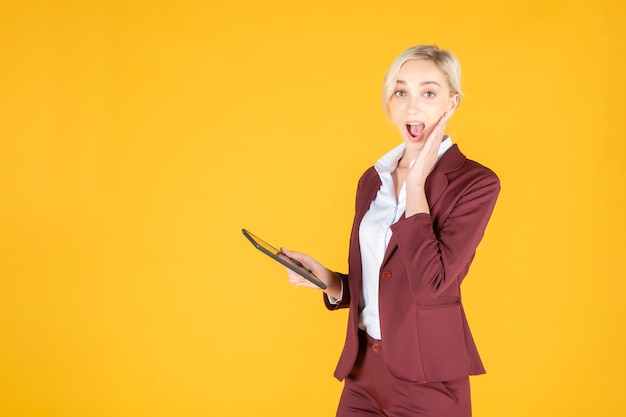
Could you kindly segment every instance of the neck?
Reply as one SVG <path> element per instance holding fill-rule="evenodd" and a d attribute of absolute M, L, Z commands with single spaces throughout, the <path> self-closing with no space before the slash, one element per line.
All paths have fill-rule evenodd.
<path fill-rule="evenodd" d="M 416 154 L 408 153 L 406 150 L 404 154 L 398 162 L 397 168 L 409 168 L 410 166 L 411 161 L 412 161 L 418 157 L 419 153 L 420 152 L 414 153 Z"/>

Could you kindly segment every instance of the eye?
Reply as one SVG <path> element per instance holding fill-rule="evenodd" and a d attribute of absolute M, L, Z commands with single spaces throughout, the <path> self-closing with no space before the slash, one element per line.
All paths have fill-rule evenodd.
<path fill-rule="evenodd" d="M 392 94 L 396 97 L 406 97 L 407 95 L 406 91 L 401 90 L 397 90 Z"/>
<path fill-rule="evenodd" d="M 424 94 L 425 97 L 429 98 L 433 98 L 437 95 L 434 92 L 430 91 L 426 91 Z"/>

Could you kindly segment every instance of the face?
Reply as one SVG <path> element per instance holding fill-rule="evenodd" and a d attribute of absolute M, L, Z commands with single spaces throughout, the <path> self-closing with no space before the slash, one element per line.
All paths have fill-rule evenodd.
<path fill-rule="evenodd" d="M 410 60 L 403 64 L 400 70 L 395 88 L 389 103 L 389 108 L 392 121 L 398 129 L 406 144 L 406 153 L 412 153 L 419 152 L 436 124 L 444 113 L 455 108 L 459 98 L 458 94 L 451 95 L 450 89 L 445 75 L 431 60 Z"/>

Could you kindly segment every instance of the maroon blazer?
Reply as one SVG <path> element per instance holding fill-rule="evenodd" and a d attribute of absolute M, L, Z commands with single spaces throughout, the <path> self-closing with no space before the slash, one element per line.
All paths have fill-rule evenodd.
<path fill-rule="evenodd" d="M 399 379 L 416 382 L 449 381 L 485 372 L 469 328 L 461 302 L 460 285 L 467 273 L 494 207 L 500 190 L 499 179 L 491 170 L 465 157 L 455 144 L 440 159 L 427 179 L 425 190 L 431 214 L 417 214 L 408 218 L 403 217 L 391 227 L 392 235 L 379 272 L 379 308 L 381 331 L 384 344 L 383 355 L 389 371 Z M 330 304 L 325 296 L 326 307 L 332 310 L 349 307 L 346 341 L 335 372 L 335 377 L 342 381 L 350 373 L 356 361 L 358 352 L 358 321 L 362 284 L 362 267 L 359 240 L 359 228 L 362 220 L 381 185 L 378 174 L 372 166 L 362 175 L 357 188 L 355 216 L 350 241 L 348 275 L 343 275 L 343 298 L 338 305 Z"/>

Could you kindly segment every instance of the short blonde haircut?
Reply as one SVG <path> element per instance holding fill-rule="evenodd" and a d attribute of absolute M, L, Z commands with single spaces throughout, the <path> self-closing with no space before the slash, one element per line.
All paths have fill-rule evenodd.
<path fill-rule="evenodd" d="M 383 106 L 385 113 L 389 115 L 389 102 L 395 88 L 399 72 L 403 64 L 411 60 L 429 60 L 436 64 L 446 77 L 450 88 L 451 96 L 455 94 L 459 95 L 459 104 L 462 96 L 460 85 L 461 70 L 459 62 L 455 55 L 451 52 L 447 50 L 441 50 L 435 45 L 418 45 L 409 48 L 400 54 L 393 62 L 385 74 L 383 88 Z"/>

